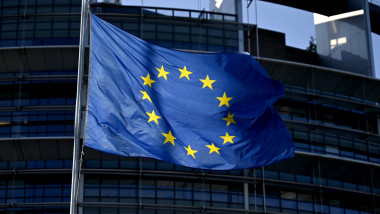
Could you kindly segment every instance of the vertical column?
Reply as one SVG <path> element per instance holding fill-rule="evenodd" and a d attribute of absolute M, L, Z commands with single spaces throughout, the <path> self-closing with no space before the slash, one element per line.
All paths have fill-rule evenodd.
<path fill-rule="evenodd" d="M 376 76 L 375 73 L 374 57 L 373 52 L 373 48 L 371 32 L 372 32 L 371 28 L 370 17 L 370 12 L 368 0 L 363 0 L 363 5 L 365 20 L 365 25 L 367 37 L 368 46 L 368 50 L 369 70 L 369 76 L 374 77 Z"/>
<path fill-rule="evenodd" d="M 264 167 L 262 167 L 262 180 L 263 196 L 263 210 L 265 214 L 266 211 L 266 199 L 265 184 L 265 180 Z"/>
<path fill-rule="evenodd" d="M 205 196 L 205 174 L 203 170 L 202 173 L 202 211 L 203 213 L 206 209 Z"/>
<path fill-rule="evenodd" d="M 371 166 L 370 169 L 370 177 L 371 185 L 372 199 L 373 211 L 371 212 L 375 213 L 376 211 L 376 203 L 374 189 L 374 177 L 373 170 L 373 166 Z"/>
<path fill-rule="evenodd" d="M 317 160 L 318 162 L 318 177 L 319 183 L 320 203 L 320 208 L 321 210 L 319 211 L 323 214 L 324 212 L 323 198 L 322 193 L 322 186 L 321 169 L 320 162 L 320 158 L 319 156 Z"/>
<path fill-rule="evenodd" d="M 79 185 L 78 196 L 78 204 L 83 203 L 84 187 L 84 175 L 82 172 L 80 175 Z M 78 206 L 78 214 L 83 214 L 83 206 Z"/>
<path fill-rule="evenodd" d="M 257 0 L 255 0 L 255 11 L 256 27 L 255 31 L 256 37 L 256 56 L 259 57 L 260 57 L 259 44 L 259 40 L 258 25 L 258 17 L 257 13 L 258 15 L 257 4 Z"/>
<path fill-rule="evenodd" d="M 253 172 L 254 174 L 254 182 L 255 180 L 254 185 L 254 205 L 255 203 L 254 207 L 254 210 L 257 211 L 257 183 L 256 174 L 256 170 L 255 168 Z"/>
<path fill-rule="evenodd" d="M 237 18 L 238 23 L 242 23 L 243 21 L 243 14 L 242 1 L 240 0 L 235 0 L 235 6 L 236 10 Z M 239 50 L 240 52 L 244 52 L 244 35 L 243 30 L 238 30 L 238 44 Z"/>
<path fill-rule="evenodd" d="M 247 182 L 244 182 L 243 186 L 244 190 L 243 188 L 244 192 L 244 208 L 245 210 L 249 210 L 249 187 Z M 248 169 L 244 169 L 244 176 L 247 177 L 248 175 Z"/>
<path fill-rule="evenodd" d="M 142 159 L 140 156 L 138 159 L 139 174 L 138 187 L 138 205 L 139 203 L 138 210 L 138 214 L 141 214 L 142 212 Z"/>
<path fill-rule="evenodd" d="M 140 17 L 140 38 L 143 39 L 145 38 L 143 38 L 144 34 L 143 36 L 144 30 L 144 5 L 143 0 L 141 2 Z"/>

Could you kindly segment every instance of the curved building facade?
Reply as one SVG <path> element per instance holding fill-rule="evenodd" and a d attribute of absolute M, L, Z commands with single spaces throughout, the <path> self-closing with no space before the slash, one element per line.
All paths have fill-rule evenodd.
<path fill-rule="evenodd" d="M 237 15 L 213 12 L 167 8 L 124 6 L 118 4 L 92 3 L 91 10 L 100 17 L 125 30 L 152 43 L 170 48 L 197 51 L 222 52 L 239 51 L 240 42 L 244 42 L 246 51 L 250 50 L 272 78 L 283 81 L 287 93 L 274 105 L 286 124 L 296 145 L 296 153 L 294 158 L 269 166 L 253 169 L 226 171 L 212 171 L 192 169 L 150 159 L 118 157 L 83 147 L 81 158 L 80 183 L 78 205 L 79 213 L 296 213 L 332 213 L 363 214 L 380 213 L 380 80 L 368 76 L 322 66 L 317 54 L 285 46 L 284 34 L 266 30 L 258 29 L 255 35 L 256 26 L 240 23 Z M 30 0 L 26 1 L 4 0 L 0 2 L 0 200 L 0 213 L 68 213 L 70 206 L 71 173 L 73 148 L 80 17 L 81 2 L 77 0 Z M 88 56 L 86 56 L 83 96 L 82 117 L 86 117 L 86 103 Z M 260 56 L 255 52 L 256 44 L 260 47 Z"/>

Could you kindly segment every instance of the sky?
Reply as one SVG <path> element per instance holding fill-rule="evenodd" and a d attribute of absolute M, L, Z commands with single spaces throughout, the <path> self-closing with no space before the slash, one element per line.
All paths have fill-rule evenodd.
<path fill-rule="evenodd" d="M 257 24 L 259 28 L 267 29 L 279 32 L 285 33 L 286 45 L 301 49 L 305 49 L 309 45 L 310 37 L 316 38 L 314 23 L 313 13 L 293 8 L 261 1 L 252 0 L 252 5 L 247 9 L 248 0 L 242 0 L 243 8 L 243 23 Z M 209 10 L 209 0 L 131 0 L 122 0 L 122 5 L 138 5 L 175 8 L 202 10 Z M 373 52 L 375 64 L 375 73 L 376 78 L 380 78 L 380 35 L 372 33 L 372 38 Z M 380 5 L 380 0 L 368 0 L 375 3 Z"/>

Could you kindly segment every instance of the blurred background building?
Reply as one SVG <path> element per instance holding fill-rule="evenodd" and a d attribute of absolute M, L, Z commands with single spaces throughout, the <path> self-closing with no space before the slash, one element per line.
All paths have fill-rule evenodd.
<path fill-rule="evenodd" d="M 380 59 L 375 57 L 371 35 L 380 33 L 380 2 L 357 0 L 322 1 L 266 1 L 315 13 L 315 38 L 311 39 L 308 48 L 303 49 L 287 46 L 284 33 L 261 28 L 243 21 L 247 15 L 256 16 L 245 9 L 258 3 L 254 0 L 211 0 L 207 10 L 166 7 L 157 1 L 156 5 L 131 5 L 126 1 L 91 1 L 91 11 L 100 17 L 126 31 L 150 42 L 164 47 L 201 52 L 248 52 L 260 62 L 272 78 L 282 81 L 285 85 L 286 93 L 275 105 L 286 124 L 296 144 L 295 158 L 262 168 L 228 171 L 212 171 L 192 169 L 150 159 L 117 157 L 83 147 L 79 195 L 79 213 L 307 213 L 342 213 L 353 214 L 380 213 L 380 80 L 375 78 L 375 64 Z M 0 213 L 69 213 L 73 143 L 81 0 L 2 0 L 0 6 Z M 86 55 L 82 113 L 85 118 L 88 66 L 88 55 Z"/>

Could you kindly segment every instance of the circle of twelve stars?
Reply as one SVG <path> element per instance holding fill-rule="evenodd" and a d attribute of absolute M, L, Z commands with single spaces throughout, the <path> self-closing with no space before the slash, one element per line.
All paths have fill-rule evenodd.
<path fill-rule="evenodd" d="M 174 147 L 176 138 L 169 129 L 168 133 L 161 133 L 165 138 L 164 144 L 170 142 Z M 213 90 L 212 85 L 217 80 L 211 80 L 208 75 L 203 79 L 199 79 L 203 84 L 202 89 L 207 87 L 211 90 Z M 229 108 L 229 101 L 234 97 L 227 97 L 225 91 L 222 97 L 216 97 L 220 102 L 219 107 L 225 105 Z M 158 121 L 161 117 L 157 115 L 154 110 L 151 113 L 147 112 L 145 113 L 149 116 L 148 123 L 153 121 L 159 125 Z M 181 73 L 180 78 L 186 77 L 189 81 L 190 79 L 189 75 L 193 73 L 187 69 L 185 65 L 183 69 L 179 68 L 178 69 Z M 165 71 L 162 64 L 161 68 L 155 68 L 159 73 L 157 78 L 163 77 L 167 82 L 167 75 L 171 73 Z M 230 143 L 234 144 L 233 139 L 236 136 L 231 136 L 227 133 L 223 136 L 218 136 L 223 139 L 223 144 Z M 141 76 L 144 82 L 143 85 L 147 85 L 152 88 L 152 83 L 157 82 L 150 78 L 149 72 L 146 77 Z M 228 113 L 227 117 L 222 119 L 227 122 L 226 125 L 228 126 L 232 123 L 236 124 L 234 118 L 234 114 Z M 204 145 L 210 149 L 209 154 L 215 153 L 220 154 L 219 152 L 220 148 L 211 143 L 211 145 Z M 199 150 L 193 150 L 189 144 L 188 147 L 183 147 L 187 150 L 187 155 L 191 155 L 196 160 L 195 154 Z M 148 99 L 152 104 L 152 100 L 146 91 L 140 91 L 143 95 L 142 100 Z"/>

